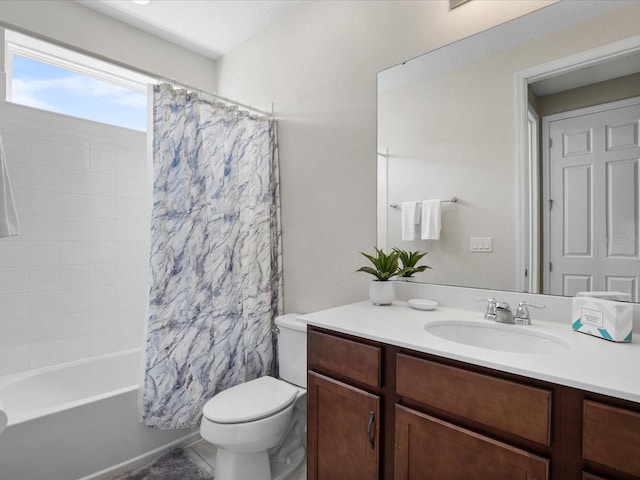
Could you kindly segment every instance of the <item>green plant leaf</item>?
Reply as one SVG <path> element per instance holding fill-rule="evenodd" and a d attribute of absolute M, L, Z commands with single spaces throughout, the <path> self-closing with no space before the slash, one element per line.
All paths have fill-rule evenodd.
<path fill-rule="evenodd" d="M 375 276 L 377 278 L 379 278 L 378 273 L 378 271 L 370 267 L 366 266 L 364 266 L 357 270 L 357 272 L 363 272 L 368 273 Z"/>
<path fill-rule="evenodd" d="M 413 251 L 408 251 L 397 248 L 392 249 L 398 254 L 398 258 L 401 264 L 401 268 L 399 268 L 397 275 L 407 278 L 413 276 L 413 274 L 422 272 L 432 267 L 427 266 L 417 266 L 417 263 L 429 252 Z"/>
<path fill-rule="evenodd" d="M 378 280 L 385 281 L 398 274 L 399 269 L 398 265 L 399 255 L 395 250 L 387 254 L 381 249 L 374 247 L 376 254 L 375 256 L 363 252 L 359 252 L 372 263 L 373 267 L 366 266 L 359 269 L 357 271 L 368 273 L 375 276 Z"/>

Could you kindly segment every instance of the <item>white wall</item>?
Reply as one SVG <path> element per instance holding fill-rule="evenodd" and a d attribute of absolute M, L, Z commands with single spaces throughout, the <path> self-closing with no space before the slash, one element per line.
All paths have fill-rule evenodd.
<path fill-rule="evenodd" d="M 420 280 L 439 284 L 472 286 L 511 291 L 516 284 L 515 273 L 515 195 L 513 111 L 503 105 L 510 102 L 516 93 L 506 93 L 513 89 L 513 72 L 482 67 L 488 62 L 484 59 L 480 63 L 476 62 L 389 91 L 379 96 L 378 149 L 389 152 L 387 176 L 388 203 L 398 203 L 409 200 L 446 199 L 457 197 L 457 204 L 442 204 L 442 232 L 438 241 L 420 241 L 420 225 L 416 226 L 416 240 L 409 242 L 401 240 L 400 210 L 388 210 L 387 245 L 410 250 L 429 251 L 424 261 L 433 268 L 419 275 Z M 470 253 L 470 237 L 492 237 L 492 253 Z"/>
<path fill-rule="evenodd" d="M 279 119 L 282 195 L 285 301 L 286 311 L 306 312 L 365 298 L 369 280 L 365 275 L 353 273 L 365 260 L 356 252 L 371 251 L 375 243 L 376 73 L 384 68 L 549 4 L 556 0 L 524 0 L 516 2 L 497 0 L 476 0 L 449 12 L 448 0 L 418 1 L 311 1 L 304 2 L 218 62 L 218 72 L 212 62 L 70 1 L 37 1 L 3 0 L 0 4 L 0 22 L 113 60 L 208 89 L 217 88 L 221 94 L 261 108 L 269 108 L 273 101 Z"/>
<path fill-rule="evenodd" d="M 294 10 L 218 61 L 218 85 L 220 94 L 259 106 L 274 102 L 279 124 L 284 264 L 285 311 L 304 313 L 366 298 L 370 276 L 353 272 L 365 262 L 358 251 L 372 251 L 376 236 L 376 72 L 420 54 L 552 3 L 547 1 L 473 1 L 449 12 L 448 0 L 426 1 L 358 1 L 303 2 Z"/>
<path fill-rule="evenodd" d="M 208 90 L 215 90 L 215 62 L 162 39 L 110 18 L 70 0 L 1 0 L 0 5 L 0 25 L 30 34 L 127 66 L 139 69 L 147 73 L 159 75 Z"/>
<path fill-rule="evenodd" d="M 130 130 L 2 102 L 0 106 L 0 124 L 14 196 L 21 226 L 21 235 L 0 240 L 0 375 L 137 347 L 142 344 L 142 331 L 148 295 L 148 262 L 150 195 L 150 175 L 146 153 L 147 133 Z"/>
<path fill-rule="evenodd" d="M 0 375 L 8 373 L 135 347 L 141 345 L 148 288 L 148 188 L 150 177 L 146 162 L 146 134 L 0 102 L 0 132 L 3 136 L 22 229 L 21 236 L 0 240 Z M 0 24 L 123 64 L 209 89 L 214 89 L 215 62 L 153 36 L 108 18 L 72 1 L 8 1 L 0 1 Z"/>

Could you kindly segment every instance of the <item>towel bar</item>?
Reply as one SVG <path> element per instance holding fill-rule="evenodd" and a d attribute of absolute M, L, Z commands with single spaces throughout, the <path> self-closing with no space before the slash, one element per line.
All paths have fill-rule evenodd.
<path fill-rule="evenodd" d="M 455 203 L 458 201 L 457 197 L 453 197 L 449 200 L 442 200 L 442 203 Z M 392 203 L 390 206 L 390 207 L 398 209 L 402 205 L 399 203 Z"/>

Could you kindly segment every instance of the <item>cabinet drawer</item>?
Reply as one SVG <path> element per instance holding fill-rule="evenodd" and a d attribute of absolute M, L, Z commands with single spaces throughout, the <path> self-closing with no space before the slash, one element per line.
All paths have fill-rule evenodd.
<path fill-rule="evenodd" d="M 638 453 L 640 449 L 640 413 L 620 408 L 612 407 L 601 403 L 585 400 L 583 404 L 583 455 L 585 459 L 628 473 L 635 476 L 640 476 L 640 457 Z"/>
<path fill-rule="evenodd" d="M 395 480 L 421 480 L 425 478 L 442 479 L 489 480 L 512 480 L 516 479 L 545 480 L 549 478 L 549 461 L 525 451 L 424 414 L 396 405 Z"/>
<path fill-rule="evenodd" d="M 308 333 L 308 364 L 310 368 L 314 368 L 374 387 L 381 387 L 381 360 L 382 352 L 381 348 L 319 332 L 310 329 Z"/>
<path fill-rule="evenodd" d="M 543 445 L 550 445 L 551 395 L 551 391 L 475 373 L 398 353 L 396 386 L 398 395 L 506 432 Z"/>

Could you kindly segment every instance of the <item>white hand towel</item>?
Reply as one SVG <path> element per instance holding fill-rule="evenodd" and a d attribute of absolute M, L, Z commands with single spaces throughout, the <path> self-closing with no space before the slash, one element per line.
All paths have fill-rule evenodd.
<path fill-rule="evenodd" d="M 9 174 L 1 137 L 0 138 L 0 238 L 10 236 L 19 235 L 20 231 L 19 223 L 9 178 Z"/>
<path fill-rule="evenodd" d="M 417 201 L 407 201 L 401 203 L 401 218 L 402 240 L 406 241 L 410 241 L 414 240 L 415 236 L 416 214 L 416 209 Z"/>
<path fill-rule="evenodd" d="M 437 240 L 440 238 L 441 222 L 441 200 L 437 199 L 438 200 L 426 200 L 422 202 L 422 213 L 421 238 L 424 240 Z"/>

